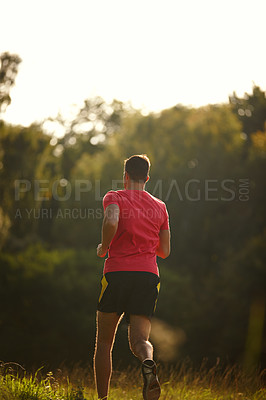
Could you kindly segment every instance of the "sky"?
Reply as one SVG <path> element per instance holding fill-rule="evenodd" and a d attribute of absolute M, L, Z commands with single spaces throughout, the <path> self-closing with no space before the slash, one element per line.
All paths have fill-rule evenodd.
<path fill-rule="evenodd" d="M 67 116 L 73 104 L 81 105 L 85 99 L 95 96 L 101 96 L 108 102 L 115 98 L 126 102 L 130 101 L 134 107 L 149 111 L 158 111 L 179 104 L 197 107 L 208 104 L 228 102 L 228 96 L 235 92 L 240 96 L 251 92 L 254 83 L 266 91 L 266 36 L 265 32 L 266 0 L 92 0 L 0 0 L 0 53 L 6 51 L 17 54 L 22 58 L 15 86 L 11 91 L 12 102 L 3 117 L 6 121 L 27 126 L 33 122 L 56 116 L 59 111 Z"/>

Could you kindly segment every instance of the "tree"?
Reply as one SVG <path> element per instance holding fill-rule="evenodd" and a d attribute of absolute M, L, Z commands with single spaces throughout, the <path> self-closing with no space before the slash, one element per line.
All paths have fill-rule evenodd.
<path fill-rule="evenodd" d="M 41 207 L 42 203 L 35 188 L 36 183 L 41 185 L 42 180 L 58 176 L 57 167 L 58 160 L 53 154 L 53 148 L 50 144 L 50 137 L 44 133 L 38 125 L 33 125 L 23 128 L 19 126 L 14 126 L 1 122 L 0 127 L 0 230 L 0 248 L 9 240 L 17 242 L 17 240 L 27 241 L 27 237 L 37 233 L 41 220 L 32 218 L 30 220 L 25 214 L 27 210 L 34 210 L 38 211 Z M 49 187 L 44 197 L 51 198 L 51 188 Z M 16 217 L 16 211 L 22 212 L 22 217 Z"/>
<path fill-rule="evenodd" d="M 258 86 L 254 85 L 252 94 L 245 93 L 244 97 L 242 98 L 237 97 L 235 92 L 229 98 L 230 103 L 232 107 L 233 112 L 235 113 L 242 124 L 243 128 L 243 132 L 247 135 L 248 143 L 251 143 L 251 135 L 259 131 L 265 131 L 266 127 L 266 96 L 265 92 L 261 90 Z"/>
<path fill-rule="evenodd" d="M 18 55 L 5 52 L 0 55 L 0 114 L 4 112 L 9 104 L 11 103 L 10 90 L 15 83 L 15 79 L 18 72 L 18 66 L 22 60 Z"/>
<path fill-rule="evenodd" d="M 83 106 L 79 108 L 72 119 L 66 119 L 60 114 L 54 119 L 50 119 L 44 122 L 44 130 L 47 125 L 51 125 L 50 132 L 56 131 L 59 127 L 64 132 L 64 136 L 59 140 L 57 140 L 57 146 L 60 146 L 61 152 L 62 171 L 65 178 L 69 179 L 73 167 L 75 167 L 76 160 L 80 159 L 83 154 L 92 155 L 103 149 L 104 145 L 109 137 L 111 137 L 114 133 L 120 129 L 122 118 L 129 109 L 124 103 L 114 100 L 109 104 L 105 102 L 100 96 L 85 100 Z"/>

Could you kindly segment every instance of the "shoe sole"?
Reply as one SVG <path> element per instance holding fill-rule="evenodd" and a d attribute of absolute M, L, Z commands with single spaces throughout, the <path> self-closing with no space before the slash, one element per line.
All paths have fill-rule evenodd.
<path fill-rule="evenodd" d="M 144 385 L 143 392 L 143 396 L 144 400 L 158 400 L 160 396 L 161 392 L 160 385 L 158 380 L 157 377 L 153 376 L 152 377 L 150 380 L 146 378 L 147 379 L 147 383 Z"/>

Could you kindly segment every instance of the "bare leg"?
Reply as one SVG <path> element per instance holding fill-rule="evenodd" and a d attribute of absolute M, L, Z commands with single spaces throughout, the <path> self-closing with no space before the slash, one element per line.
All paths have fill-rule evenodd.
<path fill-rule="evenodd" d="M 99 399 L 107 399 L 112 371 L 112 350 L 116 332 L 118 324 L 119 324 L 121 317 L 114 313 L 105 313 L 98 311 L 97 314 L 97 326 L 96 345 L 94 359 L 94 365 L 95 381 Z"/>
<path fill-rule="evenodd" d="M 161 392 L 160 385 L 157 375 L 156 370 L 156 365 L 153 359 L 153 345 L 149 342 L 149 338 L 151 327 L 151 322 L 147 317 L 138 315 L 130 315 L 129 336 L 129 342 L 131 350 L 135 356 L 139 358 L 142 363 L 142 372 L 144 385 L 143 386 L 143 400 L 158 400 Z"/>
<path fill-rule="evenodd" d="M 153 360 L 153 346 L 149 341 L 149 337 L 151 328 L 151 324 L 150 320 L 146 316 L 136 315 L 130 315 L 129 336 L 129 344 L 132 352 L 142 363 L 146 359 Z"/>

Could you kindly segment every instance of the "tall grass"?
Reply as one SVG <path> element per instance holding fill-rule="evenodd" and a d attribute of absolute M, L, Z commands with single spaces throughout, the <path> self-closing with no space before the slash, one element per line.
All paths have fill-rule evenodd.
<path fill-rule="evenodd" d="M 266 371 L 256 371 L 248 372 L 237 366 L 222 368 L 218 363 L 211 368 L 207 368 L 205 362 L 197 371 L 188 362 L 176 367 L 159 366 L 159 373 L 162 390 L 160 400 L 266 400 L 266 390 L 264 384 Z M 97 396 L 94 387 L 92 368 L 81 368 L 77 366 L 72 370 L 59 369 L 54 372 L 44 373 L 44 369 L 40 369 L 34 373 L 27 373 L 22 367 L 15 363 L 0 363 L 0 400 L 96 400 Z M 125 371 L 114 371 L 112 379 L 109 400 L 142 400 L 142 381 L 139 369 L 129 369 Z"/>

